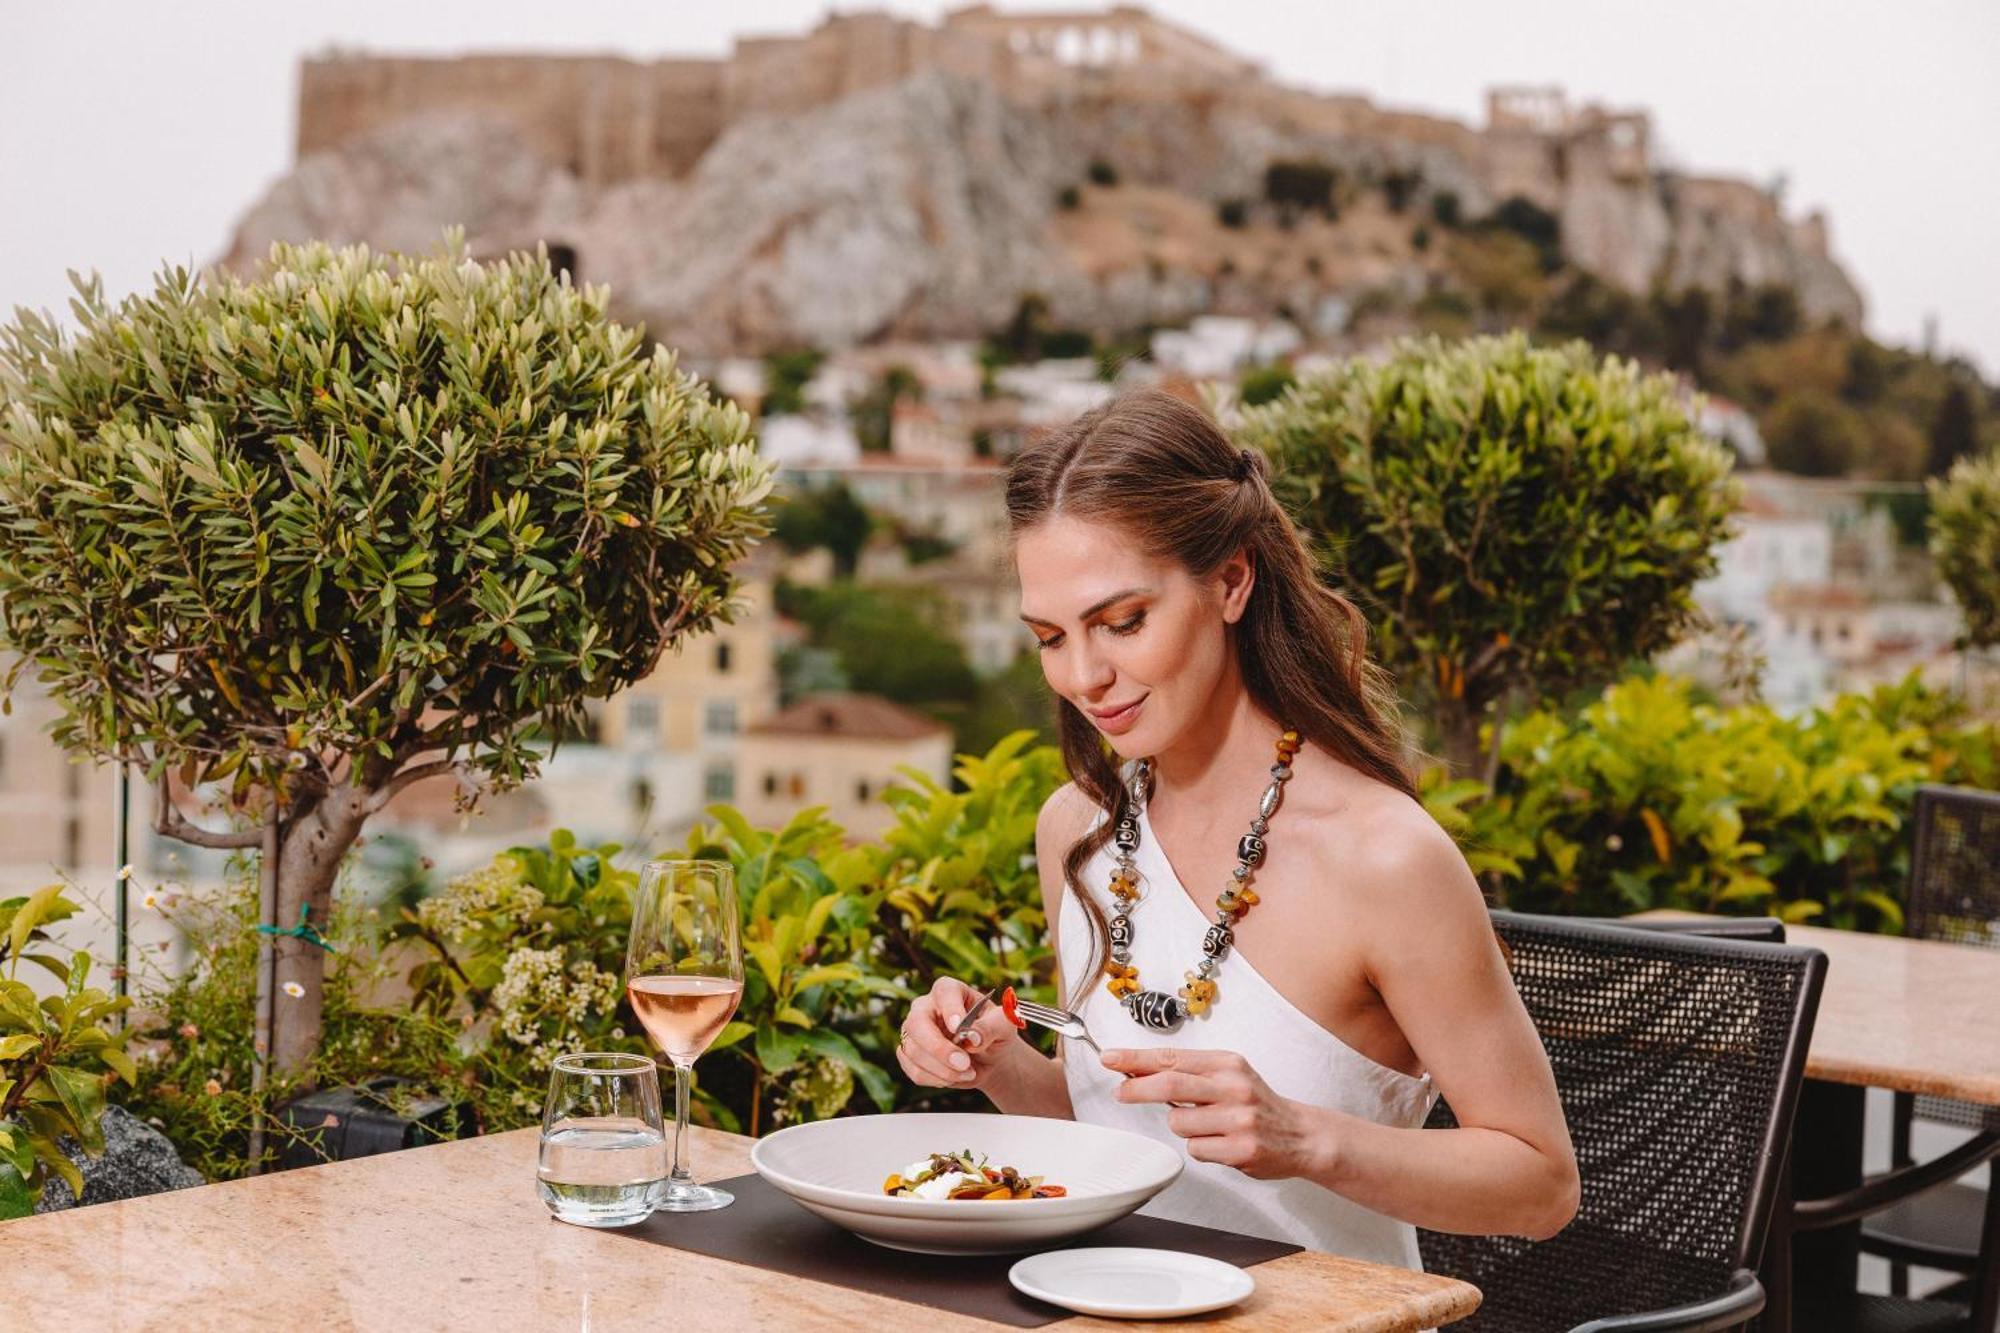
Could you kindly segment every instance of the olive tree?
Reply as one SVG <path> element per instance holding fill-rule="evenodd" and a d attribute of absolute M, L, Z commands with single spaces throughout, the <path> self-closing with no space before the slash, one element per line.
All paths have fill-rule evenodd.
<path fill-rule="evenodd" d="M 1370 613 L 1384 661 L 1435 717 L 1445 755 L 1460 775 L 1487 776 L 1507 709 L 1608 677 L 1630 659 L 1646 657 L 1674 643 L 1695 616 L 1690 590 L 1716 566 L 1715 552 L 1736 502 L 1727 451 L 1698 434 L 1673 380 L 1615 358 L 1601 360 L 1583 342 L 1543 349 L 1516 335 L 1446 344 L 1435 339 L 1403 340 L 1381 360 L 1355 359 L 1304 381 L 1274 403 L 1244 411 L 1239 435 L 1273 460 L 1274 488 L 1323 552 L 1328 577 Z"/>
<path fill-rule="evenodd" d="M 1972 647 L 1989 647 L 2000 643 L 2000 450 L 1979 459 L 1962 459 L 1953 465 L 1946 478 L 1929 482 L 1931 548 L 1941 574 L 1961 608 L 1965 619 L 1965 642 Z"/>
<path fill-rule="evenodd" d="M 204 848 L 261 848 L 276 880 L 276 924 L 325 926 L 337 869 L 369 818 L 413 781 L 456 773 L 462 796 L 517 784 L 536 770 L 535 739 L 577 722 L 584 704 L 650 673 L 665 648 L 734 614 L 732 564 L 763 531 L 769 469 L 756 455 L 747 418 L 606 314 L 607 292 L 554 277 L 544 255 L 475 263 L 454 236 L 440 253 L 419 259 L 316 245 L 275 247 L 254 278 L 166 269 L 150 291 L 110 306 L 97 280 L 78 281 L 74 332 L 27 311 L 0 335 L 0 644 L 38 675 L 61 709 L 55 739 L 81 754 L 142 766 L 157 788 L 158 830 Z M 271 1060 L 281 1074 L 302 1074 L 318 1043 L 324 955 L 303 932 L 277 938 Z M 236 816 L 228 829 L 199 824 L 175 805 L 177 791 L 211 791 Z"/>

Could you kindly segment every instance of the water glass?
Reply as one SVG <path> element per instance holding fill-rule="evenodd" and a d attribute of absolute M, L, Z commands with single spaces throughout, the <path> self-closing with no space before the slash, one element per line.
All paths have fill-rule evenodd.
<path fill-rule="evenodd" d="M 616 1227 L 643 1221 L 653 1210 L 654 1193 L 669 1173 L 668 1145 L 664 1130 L 658 1065 L 647 1056 L 629 1053 L 589 1052 L 560 1055 L 554 1062 L 542 1123 L 537 1176 L 540 1196 L 559 1220 L 594 1227 Z"/>

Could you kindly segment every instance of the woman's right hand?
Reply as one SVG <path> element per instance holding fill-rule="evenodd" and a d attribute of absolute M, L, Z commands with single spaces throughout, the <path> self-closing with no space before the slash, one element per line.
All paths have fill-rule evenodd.
<path fill-rule="evenodd" d="M 988 1006 L 957 1044 L 951 1035 L 968 1010 L 982 999 L 982 993 L 954 978 L 939 977 L 928 992 L 914 1003 L 902 1023 L 896 1057 L 907 1075 L 918 1085 L 938 1087 L 982 1088 L 1002 1063 L 1022 1047 L 1016 1028 L 996 1004 Z"/>

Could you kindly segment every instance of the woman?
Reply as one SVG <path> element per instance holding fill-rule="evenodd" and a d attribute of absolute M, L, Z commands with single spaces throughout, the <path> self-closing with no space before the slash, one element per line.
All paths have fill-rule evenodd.
<path fill-rule="evenodd" d="M 1072 781 L 1047 802 L 1037 824 L 1037 854 L 1063 991 L 1105 1051 L 1100 1061 L 1080 1042 L 1046 1059 L 990 1008 L 959 1043 L 950 1034 L 978 995 L 960 981 L 942 978 L 906 1015 L 898 1059 L 918 1084 L 982 1090 L 1003 1112 L 1068 1117 L 1124 1128 L 1182 1147 L 1189 1168 L 1149 1211 L 1379 1262 L 1421 1267 L 1414 1228 L 1549 1237 L 1571 1220 L 1579 1197 L 1576 1167 L 1548 1063 L 1512 983 L 1473 876 L 1451 840 L 1417 803 L 1380 673 L 1367 662 L 1364 621 L 1350 603 L 1317 582 L 1309 552 L 1267 486 L 1262 456 L 1234 448 L 1202 411 L 1161 392 L 1129 393 L 1024 450 L 1008 471 L 1007 499 L 1024 619 L 1037 637 Z M 1421 1129 L 1437 1094 L 1447 1096 L 1461 1128 Z"/>

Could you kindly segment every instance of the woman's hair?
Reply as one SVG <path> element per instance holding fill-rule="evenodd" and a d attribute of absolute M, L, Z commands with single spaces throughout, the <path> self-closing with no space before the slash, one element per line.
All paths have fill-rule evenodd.
<path fill-rule="evenodd" d="M 1351 602 L 1318 580 L 1311 552 L 1267 485 L 1268 464 L 1257 451 L 1235 448 L 1203 410 L 1158 389 L 1124 393 L 1023 449 L 1007 470 L 1005 497 L 1013 537 L 1060 515 L 1116 526 L 1154 556 L 1175 559 L 1196 578 L 1208 578 L 1238 549 L 1246 550 L 1255 568 L 1253 588 L 1235 631 L 1241 673 L 1258 708 L 1346 764 L 1413 797 L 1416 786 L 1403 760 L 1402 740 L 1387 676 L 1367 658 L 1367 623 Z M 1130 800 L 1110 746 L 1077 707 L 1058 696 L 1056 703 L 1061 751 L 1075 785 L 1110 816 L 1078 840 L 1063 857 L 1064 880 L 1090 919 L 1097 963 L 1074 982 L 1071 1007 L 1078 1005 L 1109 956 L 1108 926 L 1101 908 L 1080 886 L 1080 870 L 1110 836 Z"/>

